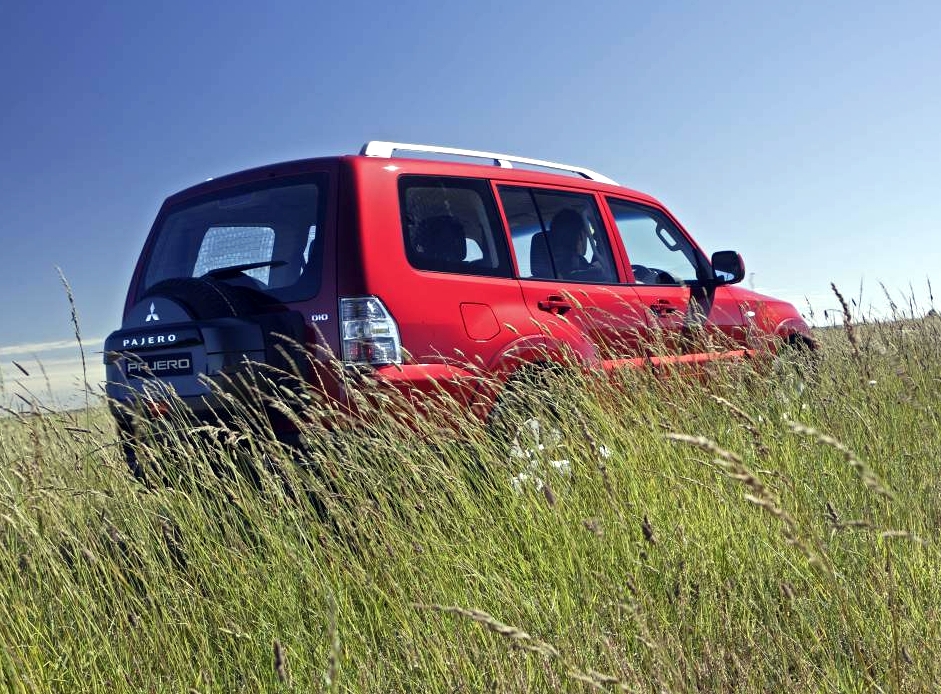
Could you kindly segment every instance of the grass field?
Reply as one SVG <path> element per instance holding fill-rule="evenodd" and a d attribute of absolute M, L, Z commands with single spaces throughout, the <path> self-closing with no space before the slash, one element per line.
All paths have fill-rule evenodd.
<path fill-rule="evenodd" d="M 310 427 L 307 447 L 293 463 L 259 424 L 244 423 L 243 455 L 173 433 L 143 446 L 142 457 L 184 472 L 173 486 L 145 489 L 128 474 L 103 410 L 0 418 L 0 677 L 5 691 L 216 692 L 735 691 L 938 691 L 941 684 L 941 319 L 927 318 L 821 332 L 820 360 L 811 372 L 798 354 L 773 366 L 737 364 L 698 379 L 625 372 L 617 381 L 563 376 L 540 385 L 533 402 L 560 403 L 558 433 L 541 430 L 543 449 L 527 458 L 457 408 L 439 407 L 417 429 L 406 429 L 377 410 L 365 430 L 329 435 Z M 254 485 L 234 471 L 211 472 L 243 458 L 267 462 Z"/>

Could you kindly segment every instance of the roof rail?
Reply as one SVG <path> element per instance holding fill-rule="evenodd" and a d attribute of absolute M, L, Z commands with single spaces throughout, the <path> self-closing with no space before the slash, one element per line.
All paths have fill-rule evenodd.
<path fill-rule="evenodd" d="M 591 180 L 614 185 L 618 185 L 615 181 L 595 171 L 581 167 L 497 153 L 418 144 L 411 144 L 381 141 L 370 141 L 363 145 L 359 154 L 372 157 L 393 158 L 395 151 L 406 151 L 452 155 L 493 160 L 493 165 L 505 168 L 513 168 L 514 163 L 570 172 Z"/>

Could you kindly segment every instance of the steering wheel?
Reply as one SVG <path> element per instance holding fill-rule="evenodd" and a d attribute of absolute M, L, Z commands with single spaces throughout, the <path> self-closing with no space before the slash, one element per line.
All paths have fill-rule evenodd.
<path fill-rule="evenodd" d="M 637 264 L 632 264 L 631 267 L 636 282 L 642 284 L 656 284 L 656 273 L 646 266 Z"/>
<path fill-rule="evenodd" d="M 669 271 L 637 264 L 632 264 L 631 267 L 637 283 L 655 285 L 678 285 L 683 283 L 682 280 Z"/>

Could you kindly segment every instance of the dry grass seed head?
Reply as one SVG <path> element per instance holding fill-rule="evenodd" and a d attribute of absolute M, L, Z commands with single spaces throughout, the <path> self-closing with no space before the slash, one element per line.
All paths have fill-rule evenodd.
<path fill-rule="evenodd" d="M 715 442 L 705 437 L 673 433 L 669 433 L 664 436 L 670 440 L 695 446 L 715 456 L 714 462 L 728 478 L 742 483 L 752 491 L 742 497 L 748 502 L 760 508 L 782 523 L 784 537 L 787 543 L 799 550 L 807 559 L 811 566 L 832 574 L 834 568 L 823 558 L 823 554 L 812 550 L 801 537 L 796 521 L 779 503 L 776 497 L 744 463 L 739 456 L 722 448 Z"/>
<path fill-rule="evenodd" d="M 787 425 L 793 433 L 809 437 L 840 452 L 844 457 L 847 463 L 852 467 L 866 487 L 875 493 L 893 500 L 896 496 L 869 467 L 861 461 L 854 451 L 835 438 L 815 429 L 790 420 Z"/>
<path fill-rule="evenodd" d="M 488 630 L 512 641 L 518 647 L 533 652 L 539 653 L 547 657 L 559 658 L 560 654 L 554 646 L 543 641 L 536 639 L 521 629 L 501 622 L 482 610 L 462 608 L 463 607 L 416 603 L 412 605 L 417 609 L 453 614 L 467 618 L 482 625 Z"/>
<path fill-rule="evenodd" d="M 412 605 L 417 609 L 453 614 L 468 618 L 482 625 L 492 632 L 509 639 L 519 648 L 559 660 L 566 668 L 567 675 L 571 678 L 589 685 L 594 689 L 605 690 L 612 686 L 622 691 L 627 691 L 627 685 L 619 678 L 590 669 L 584 671 L 568 662 L 553 645 L 533 637 L 526 632 L 516 627 L 502 623 L 484 611 L 451 606 L 416 603 Z"/>
<path fill-rule="evenodd" d="M 332 596 L 330 598 L 330 620 L 329 624 L 330 636 L 330 651 L 328 655 L 327 668 L 324 674 L 324 683 L 328 689 L 332 689 L 338 679 L 340 659 L 340 642 L 338 626 L 337 609 L 336 603 Z"/>

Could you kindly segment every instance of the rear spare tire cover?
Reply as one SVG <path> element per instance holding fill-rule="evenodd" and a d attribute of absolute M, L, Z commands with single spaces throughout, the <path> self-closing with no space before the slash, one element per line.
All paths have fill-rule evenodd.
<path fill-rule="evenodd" d="M 196 278 L 174 278 L 159 282 L 145 292 L 142 299 L 159 296 L 171 299 L 184 306 L 194 318 L 203 319 L 230 317 L 242 317 L 258 313 L 262 306 L 270 301 L 265 296 L 256 291 L 239 287 L 233 287 L 223 282 L 203 277 Z"/>

